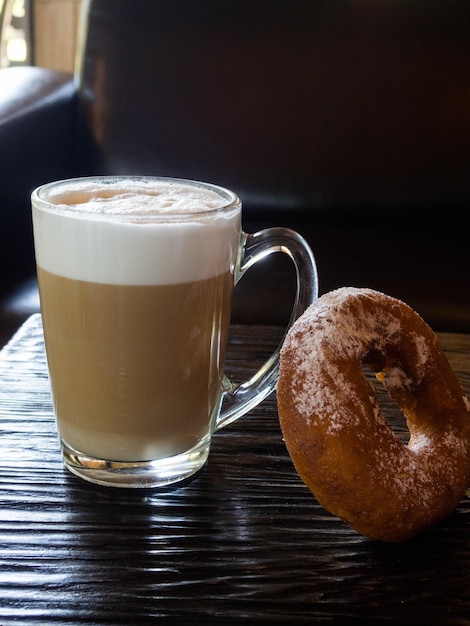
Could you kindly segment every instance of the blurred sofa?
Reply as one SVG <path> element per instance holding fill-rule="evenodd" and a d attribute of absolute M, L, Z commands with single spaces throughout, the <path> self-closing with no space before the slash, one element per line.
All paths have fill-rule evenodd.
<path fill-rule="evenodd" d="M 275 224 L 295 228 L 309 241 L 317 260 L 321 293 L 342 285 L 369 286 L 406 300 L 437 330 L 470 332 L 469 251 L 466 217 L 470 198 L 470 3 L 460 0 L 335 0 L 240 0 L 231 3 L 212 0 L 176 2 L 169 0 L 86 0 L 80 28 L 77 70 L 74 76 L 36 67 L 0 69 L 0 337 L 7 337 L 38 305 L 28 196 L 36 185 L 56 179 L 91 174 L 140 174 L 184 177 L 218 183 L 238 191 L 244 203 L 244 229 L 250 232 Z M 289 314 L 294 276 L 288 260 L 273 254 L 262 269 L 249 271 L 235 291 L 234 322 L 284 324 Z"/>

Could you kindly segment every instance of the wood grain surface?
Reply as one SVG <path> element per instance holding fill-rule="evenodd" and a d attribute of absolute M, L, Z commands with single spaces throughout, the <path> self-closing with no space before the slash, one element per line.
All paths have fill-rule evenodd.
<path fill-rule="evenodd" d="M 321 508 L 294 471 L 280 432 L 274 393 L 248 415 L 215 435 L 208 465 L 195 478 L 178 488 L 157 491 L 133 491 L 96 487 L 70 475 L 62 466 L 54 424 L 39 316 L 33 316 L 0 353 L 0 624 L 148 624 L 159 622 L 175 624 L 324 623 L 459 625 L 470 623 L 470 506 L 467 498 L 446 521 L 402 546 L 367 540 Z M 228 369 L 233 377 L 241 380 L 272 352 L 281 337 L 281 328 L 238 326 L 232 328 Z M 439 336 L 465 389 L 470 392 L 470 336 L 444 334 Z M 383 394 L 383 410 L 392 423 L 407 436 L 396 406 Z"/>

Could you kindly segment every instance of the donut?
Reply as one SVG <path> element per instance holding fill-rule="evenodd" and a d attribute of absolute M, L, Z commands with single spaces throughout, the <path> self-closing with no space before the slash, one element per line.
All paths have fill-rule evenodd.
<path fill-rule="evenodd" d="M 377 540 L 402 543 L 447 517 L 462 499 L 470 482 L 470 406 L 434 332 L 414 310 L 402 301 L 371 289 L 345 287 L 324 294 L 301 315 L 288 332 L 281 348 L 279 374 L 276 392 L 279 420 L 284 441 L 297 473 L 321 505 L 365 537 Z M 372 375 L 366 376 L 367 369 L 371 370 L 400 408 L 405 418 L 409 435 L 408 444 L 389 425 L 379 404 Z"/>

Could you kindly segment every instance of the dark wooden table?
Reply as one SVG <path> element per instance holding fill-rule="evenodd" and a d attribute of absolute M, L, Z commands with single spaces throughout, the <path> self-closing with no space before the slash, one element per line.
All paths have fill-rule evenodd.
<path fill-rule="evenodd" d="M 54 426 L 39 316 L 32 317 L 0 353 L 0 624 L 147 624 L 161 621 L 172 624 L 323 623 L 458 625 L 470 623 L 470 504 L 466 498 L 447 520 L 403 546 L 367 540 L 321 508 L 297 476 L 281 438 L 274 394 L 249 415 L 215 435 L 209 463 L 196 478 L 176 489 L 163 491 L 131 491 L 96 487 L 71 475 L 62 467 Z M 228 369 L 235 378 L 241 379 L 273 350 L 282 333 L 274 327 L 233 326 Z M 442 334 L 441 340 L 466 392 L 470 392 L 470 335 Z M 383 408 L 399 430 L 398 409 L 384 397 Z"/>

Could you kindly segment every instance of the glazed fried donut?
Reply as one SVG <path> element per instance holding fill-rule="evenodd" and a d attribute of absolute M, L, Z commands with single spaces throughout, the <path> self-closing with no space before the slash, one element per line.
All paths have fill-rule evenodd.
<path fill-rule="evenodd" d="M 413 309 L 399 300 L 369 289 L 342 288 L 324 295 L 299 318 L 288 333 L 282 348 L 277 393 L 280 424 L 287 448 L 297 472 L 321 505 L 366 537 L 384 541 L 403 542 L 448 516 L 462 499 L 470 482 L 470 406 L 434 332 Z M 371 369 L 404 413 L 410 435 L 408 444 L 403 443 L 387 422 L 379 406 L 372 381 L 367 379 L 363 370 L 364 365 Z"/>

